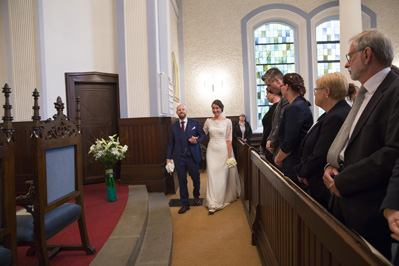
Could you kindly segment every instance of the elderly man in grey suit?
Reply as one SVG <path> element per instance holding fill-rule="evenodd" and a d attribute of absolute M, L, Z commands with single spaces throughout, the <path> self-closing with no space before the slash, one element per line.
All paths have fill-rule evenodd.
<path fill-rule="evenodd" d="M 391 258 L 391 244 L 390 231 L 386 222 L 379 209 L 386 194 L 387 187 L 396 160 L 399 156 L 399 77 L 390 70 L 394 52 L 390 38 L 378 30 L 372 29 L 354 36 L 346 57 L 348 61 L 345 66 L 349 71 L 351 78 L 358 81 L 362 84 L 355 102 L 352 108 L 329 150 L 323 180 L 333 196 L 332 203 L 332 213 L 347 226 L 360 234 L 387 258 Z"/>

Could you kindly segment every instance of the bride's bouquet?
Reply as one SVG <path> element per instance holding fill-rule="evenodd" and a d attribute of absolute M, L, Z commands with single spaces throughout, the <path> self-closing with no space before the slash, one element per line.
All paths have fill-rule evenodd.
<path fill-rule="evenodd" d="M 235 159 L 233 158 L 229 158 L 226 163 L 226 164 L 229 168 L 233 168 L 236 164 L 237 166 L 237 163 Z"/>

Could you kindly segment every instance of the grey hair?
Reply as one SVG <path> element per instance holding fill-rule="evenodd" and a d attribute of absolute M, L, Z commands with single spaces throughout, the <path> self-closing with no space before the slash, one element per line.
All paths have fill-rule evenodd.
<path fill-rule="evenodd" d="M 283 78 L 283 74 L 278 68 L 274 67 L 266 71 L 264 75 L 260 78 L 264 81 L 266 80 L 271 81 L 275 79 L 276 77 L 280 79 L 281 81 Z"/>
<path fill-rule="evenodd" d="M 374 54 L 378 62 L 384 67 L 390 67 L 392 63 L 394 56 L 394 50 L 392 42 L 390 38 L 382 32 L 376 29 L 371 29 L 362 32 L 356 35 L 349 40 L 352 42 L 356 50 L 363 50 L 367 47 L 370 47 Z"/>

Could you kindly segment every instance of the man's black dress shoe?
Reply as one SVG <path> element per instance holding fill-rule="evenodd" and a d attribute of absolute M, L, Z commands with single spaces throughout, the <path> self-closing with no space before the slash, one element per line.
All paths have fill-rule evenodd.
<path fill-rule="evenodd" d="M 188 210 L 190 210 L 190 206 L 188 205 L 183 205 L 179 211 L 178 212 L 179 214 L 183 214 L 184 213 Z"/>
<path fill-rule="evenodd" d="M 199 197 L 194 197 L 194 205 L 197 206 L 201 206 L 201 201 Z"/>

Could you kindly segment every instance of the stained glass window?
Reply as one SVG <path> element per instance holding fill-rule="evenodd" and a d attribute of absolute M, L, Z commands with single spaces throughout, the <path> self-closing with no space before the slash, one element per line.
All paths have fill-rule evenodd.
<path fill-rule="evenodd" d="M 255 47 L 256 78 L 257 90 L 257 102 L 258 126 L 262 125 L 261 121 L 265 113 L 267 113 L 271 105 L 266 98 L 266 88 L 265 84 L 261 79 L 262 75 L 269 69 L 273 67 L 277 67 L 284 73 L 296 72 L 295 63 L 295 48 L 294 41 L 295 37 L 293 28 L 283 23 L 268 23 L 259 27 L 254 31 Z"/>
<path fill-rule="evenodd" d="M 340 70 L 340 20 L 330 20 L 321 24 L 316 27 L 317 56 L 317 73 L 318 77 L 328 73 L 339 72 Z"/>
<path fill-rule="evenodd" d="M 335 19 L 333 20 L 326 21 L 316 27 L 316 33 L 317 55 L 317 77 L 320 77 L 325 74 L 336 72 L 340 72 L 340 21 Z M 320 117 L 324 112 L 321 108 L 317 108 L 318 114 Z"/>

